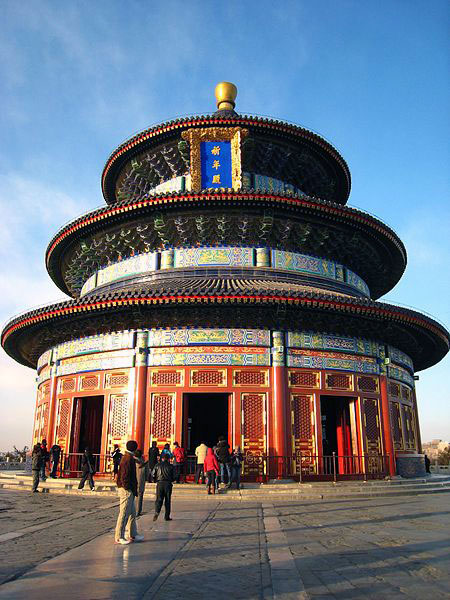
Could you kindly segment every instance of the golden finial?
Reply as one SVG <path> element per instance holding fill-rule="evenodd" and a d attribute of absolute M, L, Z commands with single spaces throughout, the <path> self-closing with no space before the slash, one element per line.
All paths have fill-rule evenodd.
<path fill-rule="evenodd" d="M 237 94 L 237 90 L 236 86 L 232 83 L 228 82 L 222 82 L 216 85 L 215 94 L 217 106 L 218 110 L 233 110 L 235 106 L 235 101 Z"/>

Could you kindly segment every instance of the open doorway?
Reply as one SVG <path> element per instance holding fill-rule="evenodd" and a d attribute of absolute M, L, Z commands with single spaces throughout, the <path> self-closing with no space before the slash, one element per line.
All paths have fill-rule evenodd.
<path fill-rule="evenodd" d="M 228 440 L 229 402 L 229 394 L 223 393 L 189 393 L 184 395 L 184 406 L 185 422 L 183 443 L 186 450 L 189 454 L 193 454 L 197 446 L 203 441 L 208 447 L 212 447 L 217 444 L 218 437 L 222 435 Z"/>
<path fill-rule="evenodd" d="M 103 416 L 104 404 L 104 396 L 89 396 L 91 397 L 75 398 L 74 400 L 71 448 L 71 453 L 83 453 L 87 446 L 93 454 L 100 454 L 101 450 Z"/>
<path fill-rule="evenodd" d="M 325 457 L 331 457 L 333 453 L 337 456 L 336 466 L 338 474 L 347 474 L 354 473 L 358 468 L 357 460 L 353 456 L 358 454 L 356 436 L 356 429 L 354 404 L 355 400 L 353 398 L 334 396 L 321 396 L 320 402 L 321 406 L 322 432 L 322 455 Z M 324 459 L 324 465 L 332 466 L 331 461 Z"/>

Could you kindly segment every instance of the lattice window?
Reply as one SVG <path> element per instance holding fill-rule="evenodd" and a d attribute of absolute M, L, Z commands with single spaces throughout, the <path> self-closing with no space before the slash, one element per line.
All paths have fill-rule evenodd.
<path fill-rule="evenodd" d="M 394 445 L 394 450 L 402 450 L 404 446 L 403 443 L 402 424 L 401 419 L 400 406 L 398 402 L 390 402 L 391 423 L 391 427 Z"/>
<path fill-rule="evenodd" d="M 128 386 L 129 381 L 129 377 L 127 373 L 107 373 L 105 379 L 105 387 L 108 388 L 119 387 L 123 387 Z"/>
<path fill-rule="evenodd" d="M 44 384 L 42 388 L 42 396 L 45 400 L 46 399 L 50 396 L 50 382 L 48 382 Z"/>
<path fill-rule="evenodd" d="M 358 389 L 364 392 L 371 392 L 378 393 L 378 381 L 376 378 L 367 376 L 358 376 L 357 380 L 358 384 Z"/>
<path fill-rule="evenodd" d="M 292 406 L 293 418 L 292 431 L 295 438 L 299 438 L 301 440 L 311 440 L 313 432 L 311 417 L 311 396 L 296 395 L 292 395 Z"/>
<path fill-rule="evenodd" d="M 365 433 L 367 445 L 367 450 L 369 453 L 380 452 L 381 446 L 378 411 L 378 401 L 374 399 L 369 399 L 365 398 L 363 402 L 364 406 Z"/>
<path fill-rule="evenodd" d="M 120 395 L 110 395 L 110 435 L 115 438 L 126 436 L 128 431 L 128 397 L 125 393 Z"/>
<path fill-rule="evenodd" d="M 243 421 L 243 433 L 245 439 L 252 440 L 261 440 L 264 436 L 264 394 L 243 394 L 242 399 Z"/>
<path fill-rule="evenodd" d="M 234 381 L 235 385 L 248 385 L 267 386 L 267 373 L 264 371 L 259 371 L 247 369 L 245 370 L 235 371 L 234 376 Z"/>
<path fill-rule="evenodd" d="M 389 382 L 389 395 L 393 396 L 394 397 L 400 397 L 400 385 L 396 383 L 392 382 Z"/>
<path fill-rule="evenodd" d="M 406 405 L 402 405 L 403 417 L 404 422 L 405 444 L 406 449 L 410 449 L 411 450 L 416 448 L 415 430 L 414 423 L 414 416 L 411 407 Z"/>
<path fill-rule="evenodd" d="M 341 390 L 346 390 L 351 389 L 351 376 L 343 374 L 326 374 L 326 383 L 328 388 L 336 389 Z"/>
<path fill-rule="evenodd" d="M 61 382 L 61 392 L 64 393 L 75 391 L 76 387 L 76 382 L 75 378 L 71 378 L 69 379 L 63 379 Z"/>
<path fill-rule="evenodd" d="M 408 387 L 404 386 L 401 386 L 401 396 L 403 400 L 410 401 L 411 399 L 411 393 Z"/>
<path fill-rule="evenodd" d="M 57 439 L 65 439 L 68 435 L 69 426 L 70 408 L 70 400 L 64 399 L 59 401 L 58 420 Z"/>
<path fill-rule="evenodd" d="M 172 414 L 172 408 L 173 394 L 153 394 L 153 416 L 152 437 L 159 439 L 167 439 L 171 437 Z"/>
<path fill-rule="evenodd" d="M 319 374 L 314 372 L 309 373 L 307 372 L 289 372 L 289 382 L 291 386 L 308 387 L 318 387 L 319 383 Z"/>
<path fill-rule="evenodd" d="M 159 371 L 153 371 L 151 377 L 151 385 L 181 385 L 182 381 L 182 372 L 175 370 L 163 370 Z"/>
<path fill-rule="evenodd" d="M 192 379 L 192 385 L 205 386 L 223 385 L 224 381 L 224 377 L 225 373 L 223 371 L 201 370 L 194 370 L 191 375 Z"/>
<path fill-rule="evenodd" d="M 98 389 L 99 385 L 99 377 L 97 376 L 85 376 L 87 377 L 82 377 L 81 382 L 81 390 L 93 390 Z"/>

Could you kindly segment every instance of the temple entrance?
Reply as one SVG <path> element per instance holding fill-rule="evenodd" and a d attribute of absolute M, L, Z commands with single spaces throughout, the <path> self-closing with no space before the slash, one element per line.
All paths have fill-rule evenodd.
<path fill-rule="evenodd" d="M 217 444 L 218 438 L 221 435 L 228 439 L 229 394 L 223 393 L 189 393 L 184 395 L 184 409 L 185 421 L 183 441 L 184 446 L 188 454 L 193 454 L 197 446 L 203 441 L 208 447 L 212 447 Z"/>
<path fill-rule="evenodd" d="M 71 453 L 83 453 L 87 446 L 93 454 L 100 454 L 101 450 L 102 430 L 104 403 L 104 396 L 91 396 L 89 397 L 75 398 L 73 411 L 71 449 Z"/>
<path fill-rule="evenodd" d="M 333 396 L 321 396 L 320 403 L 321 409 L 322 431 L 322 442 L 323 468 L 326 471 L 331 473 L 335 468 L 337 473 L 341 474 L 352 474 L 359 471 L 358 456 L 353 456 L 358 454 L 357 444 L 354 400 L 353 398 Z M 336 457 L 334 466 L 332 463 L 332 457 L 334 452 Z"/>

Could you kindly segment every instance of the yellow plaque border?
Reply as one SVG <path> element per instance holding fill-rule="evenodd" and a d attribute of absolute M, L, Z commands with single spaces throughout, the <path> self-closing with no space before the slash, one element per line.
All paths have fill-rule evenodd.
<path fill-rule="evenodd" d="M 190 143 L 191 191 L 198 193 L 202 191 L 201 182 L 201 157 L 200 146 L 201 142 L 212 141 L 231 141 L 232 183 L 232 189 L 236 191 L 240 190 L 242 186 L 241 142 L 248 135 L 248 130 L 238 127 L 210 127 L 212 128 L 190 129 L 182 132 L 182 138 Z"/>

